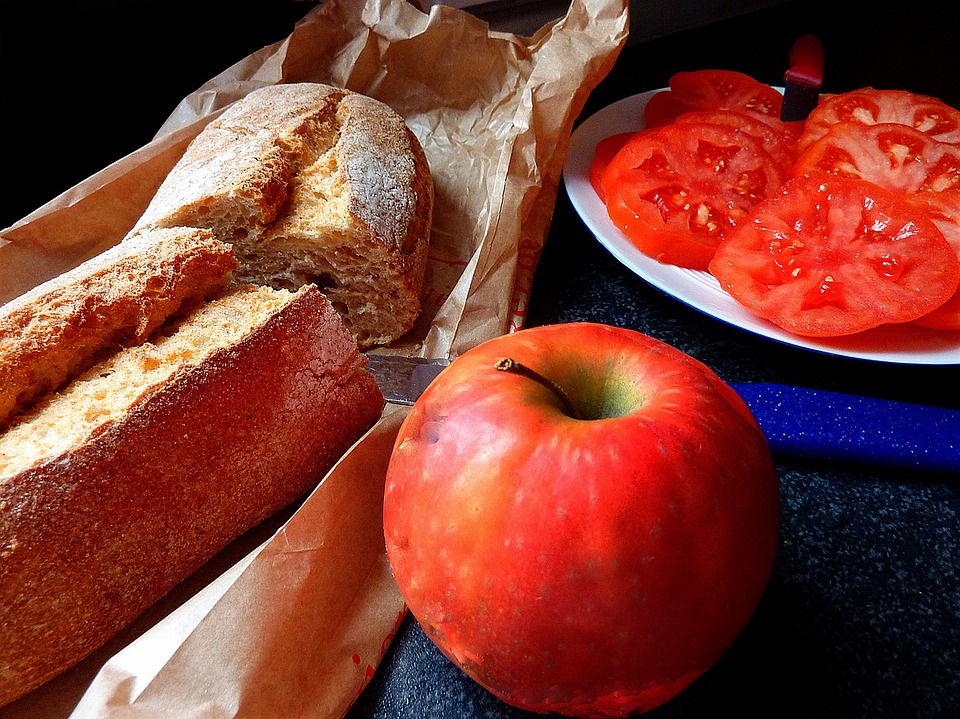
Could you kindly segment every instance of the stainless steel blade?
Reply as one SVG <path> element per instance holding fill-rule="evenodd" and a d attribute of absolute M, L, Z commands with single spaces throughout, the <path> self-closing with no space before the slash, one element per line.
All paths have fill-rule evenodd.
<path fill-rule="evenodd" d="M 368 362 L 367 369 L 375 376 L 385 400 L 399 404 L 412 405 L 428 386 L 451 361 L 443 358 L 435 358 L 431 359 L 398 355 L 378 354 L 366 354 Z"/>

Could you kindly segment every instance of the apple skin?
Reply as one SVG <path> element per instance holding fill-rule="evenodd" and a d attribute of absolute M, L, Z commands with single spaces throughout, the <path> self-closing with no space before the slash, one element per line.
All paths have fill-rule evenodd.
<path fill-rule="evenodd" d="M 483 343 L 454 360 L 415 403 L 399 431 L 386 478 L 384 512 L 386 546 L 393 573 L 412 614 L 441 651 L 473 679 L 506 702 L 528 710 L 579 716 L 619 716 L 646 711 L 672 698 L 715 663 L 745 627 L 756 608 L 773 568 L 779 528 L 779 481 L 767 442 L 743 400 L 709 368 L 673 347 L 635 331 L 591 323 L 572 323 L 525 329 Z M 502 357 L 510 357 L 560 385 L 586 419 L 571 418 L 555 392 L 535 380 L 493 368 Z"/>

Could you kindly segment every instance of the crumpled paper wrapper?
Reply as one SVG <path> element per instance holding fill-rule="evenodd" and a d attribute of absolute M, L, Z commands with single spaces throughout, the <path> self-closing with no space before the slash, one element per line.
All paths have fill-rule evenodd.
<path fill-rule="evenodd" d="M 306 15 L 287 38 L 241 60 L 182 100 L 152 142 L 87 179 L 0 234 L 0 303 L 114 245 L 127 233 L 193 137 L 227 106 L 256 88 L 276 83 L 313 81 L 344 87 L 381 99 L 403 116 L 423 145 L 434 176 L 436 196 L 422 317 L 410 335 L 384 352 L 452 358 L 482 341 L 523 327 L 535 267 L 549 227 L 572 127 L 591 90 L 610 70 L 628 33 L 628 0 L 573 0 L 566 14 L 528 38 L 496 32 L 466 11 L 435 5 L 427 14 L 405 0 L 328 0 Z M 388 404 L 381 421 L 346 454 L 305 501 L 278 525 L 251 530 L 95 655 L 28 696 L 0 710 L 0 717 L 138 717 L 343 717 L 371 677 L 405 614 L 404 602 L 392 578 L 383 543 L 381 504 L 386 465 L 406 409 Z"/>

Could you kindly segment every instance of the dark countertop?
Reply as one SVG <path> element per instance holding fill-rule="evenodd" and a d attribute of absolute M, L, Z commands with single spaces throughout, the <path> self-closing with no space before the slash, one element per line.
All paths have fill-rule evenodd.
<path fill-rule="evenodd" d="M 782 523 L 779 553 L 771 581 L 755 616 L 737 642 L 715 666 L 679 696 L 647 717 L 960 717 L 960 476 L 780 458 Z M 167 3 L 177 11 L 153 13 L 159 2 L 63 3 L 60 20 L 44 14 L 53 3 L 37 3 L 24 10 L 28 21 L 11 26 L 11 3 L 0 8 L 3 96 L 27 101 L 37 115 L 0 111 L 2 140 L 0 226 L 6 226 L 61 191 L 149 140 L 177 101 L 233 61 L 286 35 L 293 20 L 306 12 L 308 3 Z M 960 107 L 956 49 L 960 44 L 960 16 L 933 2 L 914 2 L 895 12 L 864 3 L 847 3 L 845 17 L 832 15 L 836 2 L 792 2 L 627 47 L 611 74 L 591 96 L 583 117 L 622 97 L 664 85 L 673 71 L 712 67 L 742 70 L 770 83 L 781 83 L 789 46 L 800 34 L 815 32 L 827 53 L 826 91 L 840 91 L 867 85 L 898 87 L 937 96 Z M 654 289 L 617 262 L 582 226 L 561 187 L 550 235 L 537 271 L 527 324 L 589 320 L 630 327 L 664 340 L 708 364 L 729 382 L 770 381 L 960 408 L 960 366 L 898 366 L 817 354 L 756 337 L 707 317 Z M 350 718 L 513 718 L 529 716 L 497 701 L 445 660 L 409 617 L 376 675 L 350 714 Z M 232 17 L 230 31 L 216 37 L 199 32 L 189 61 L 171 54 L 168 41 L 146 32 L 123 49 L 147 83 L 136 117 L 129 114 L 115 127 L 103 128 L 107 116 L 89 117 L 80 103 L 55 118 L 48 113 L 50 91 L 78 103 L 77 88 L 110 36 L 102 22 L 127 22 L 125 16 L 147 12 L 160 30 L 181 25 L 189 12 L 194 29 Z M 14 141 L 31 127 L 41 135 L 58 126 L 79 134 L 100 127 L 95 140 L 67 152 Z M 71 58 L 78 78 L 43 90 L 14 73 L 16 69 Z M 102 93 L 127 103 L 134 97 L 118 70 Z M 30 29 L 50 28 L 56 47 L 31 47 Z M 224 13 L 229 5 L 241 6 L 242 13 Z"/>

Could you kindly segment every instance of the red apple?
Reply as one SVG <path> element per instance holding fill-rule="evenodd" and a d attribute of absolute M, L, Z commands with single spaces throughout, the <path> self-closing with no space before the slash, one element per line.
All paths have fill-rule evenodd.
<path fill-rule="evenodd" d="M 526 329 L 488 341 L 460 356 L 429 386 L 402 424 L 389 466 L 384 501 L 385 536 L 389 559 L 410 611 L 441 650 L 475 680 L 508 703 L 529 710 L 581 716 L 614 716 L 648 710 L 673 697 L 712 665 L 740 633 L 754 612 L 773 567 L 779 523 L 779 482 L 766 440 L 742 399 L 710 369 L 675 348 L 635 331 L 589 323 L 574 323 Z"/>

